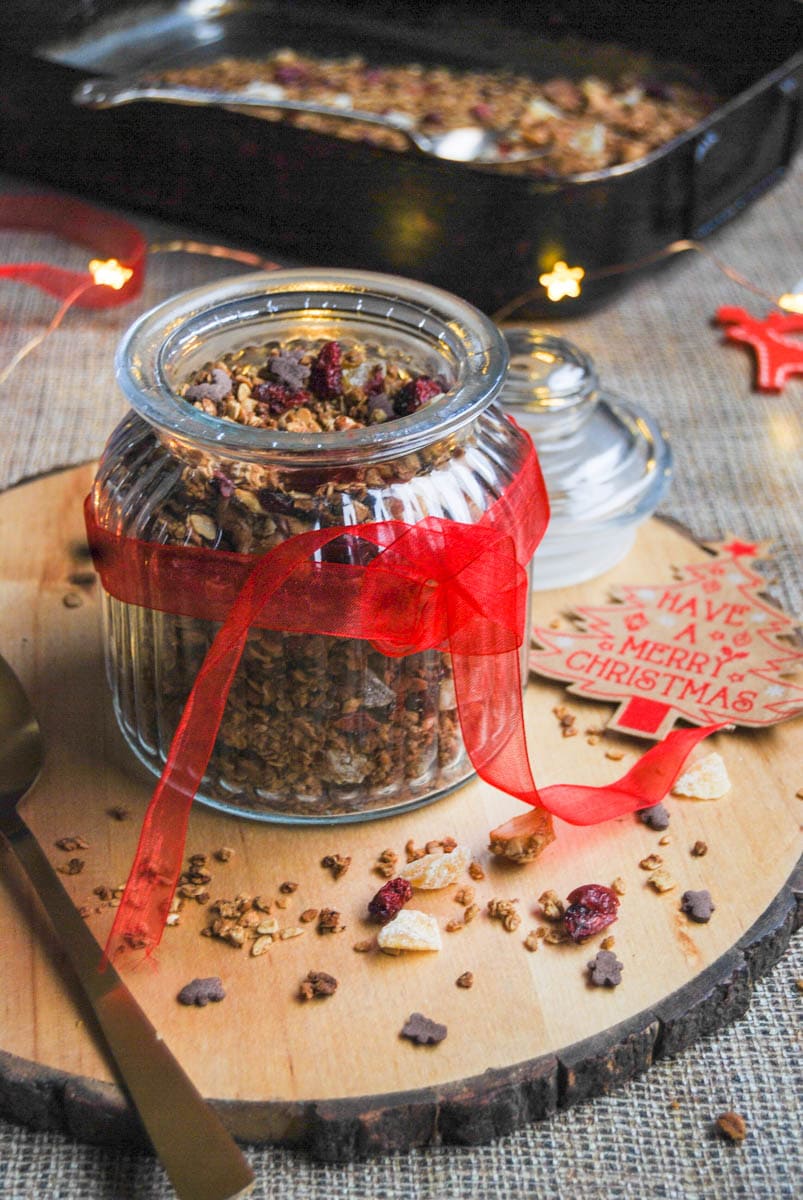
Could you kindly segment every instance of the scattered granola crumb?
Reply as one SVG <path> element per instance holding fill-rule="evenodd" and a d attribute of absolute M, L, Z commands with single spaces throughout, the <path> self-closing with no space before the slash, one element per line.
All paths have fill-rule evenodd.
<path fill-rule="evenodd" d="M 536 930 L 531 930 L 523 942 L 524 947 L 531 952 L 537 951 L 540 939 L 540 938 Z"/>
<path fill-rule="evenodd" d="M 127 820 L 130 815 L 129 810 L 121 806 L 112 806 L 106 810 L 107 815 L 118 821 L 122 821 Z"/>
<path fill-rule="evenodd" d="M 519 902 L 515 899 L 510 900 L 492 899 L 487 903 L 487 911 L 490 918 L 500 921 L 507 932 L 514 932 L 519 926 L 521 922 L 521 917 L 514 906 Z"/>
<path fill-rule="evenodd" d="M 289 902 L 286 895 L 281 895 L 275 899 L 276 907 L 283 910 L 287 908 Z"/>
<path fill-rule="evenodd" d="M 456 986 L 465 989 L 469 989 L 473 986 L 474 980 L 473 972 L 466 971 L 459 976 L 456 981 Z"/>
<path fill-rule="evenodd" d="M 339 985 L 337 979 L 327 973 L 311 971 L 302 982 L 299 989 L 299 998 L 305 1001 L 313 999 L 322 998 L 333 995 Z"/>
<path fill-rule="evenodd" d="M 66 851 L 85 850 L 89 848 L 89 843 L 82 837 L 78 835 L 70 835 L 59 839 L 54 843 L 57 848 Z"/>
<path fill-rule="evenodd" d="M 614 749 L 607 749 L 605 752 L 605 758 L 614 761 L 621 761 L 624 757 L 624 753 L 622 750 Z"/>
<path fill-rule="evenodd" d="M 289 926 L 280 930 L 278 935 L 280 940 L 289 940 L 303 935 L 306 931 L 297 926 Z"/>
<path fill-rule="evenodd" d="M 433 1045 L 439 1043 L 447 1037 L 447 1027 L 432 1020 L 420 1013 L 416 1012 L 411 1014 L 401 1031 L 400 1036 L 421 1045 Z"/>
<path fill-rule="evenodd" d="M 711 753 L 695 762 L 681 775 L 672 788 L 672 794 L 699 800 L 708 800 L 719 799 L 729 791 L 731 786 L 724 761 L 718 753 Z"/>
<path fill-rule="evenodd" d="M 468 848 L 458 845 L 451 851 L 440 853 L 430 853 L 399 868 L 399 876 L 407 881 L 415 888 L 423 890 L 434 890 L 443 888 L 454 882 L 470 863 L 471 855 Z"/>
<path fill-rule="evenodd" d="M 562 920 L 565 912 L 565 903 L 554 890 L 550 889 L 542 893 L 539 898 L 538 903 L 545 918 L 549 920 Z"/>
<path fill-rule="evenodd" d="M 475 881 L 482 881 L 485 877 L 485 873 L 483 868 L 479 862 L 474 860 L 468 865 L 468 875 Z"/>
<path fill-rule="evenodd" d="M 653 853 L 643 858 L 639 863 L 639 867 L 644 870 L 649 871 L 653 871 L 662 865 L 663 859 L 660 855 Z"/>
<path fill-rule="evenodd" d="M 677 882 L 673 880 L 667 871 L 661 869 L 652 872 L 648 878 L 647 883 L 652 886 L 654 890 L 660 893 L 671 891 L 677 887 Z"/>
<path fill-rule="evenodd" d="M 796 798 L 803 800 L 803 788 L 801 788 L 797 790 L 796 794 Z"/>
<path fill-rule="evenodd" d="M 340 932 L 346 927 L 340 924 L 340 913 L 336 910 L 328 908 L 323 908 L 319 911 L 317 929 L 319 934 Z"/>
<path fill-rule="evenodd" d="M 206 978 L 196 978 L 182 988 L 177 996 L 178 1002 L 186 1006 L 194 1005 L 203 1007 L 212 1002 L 218 1002 L 225 998 L 226 994 L 220 977 L 208 977 Z"/>
<path fill-rule="evenodd" d="M 233 849 L 229 847 L 223 846 L 214 852 L 214 857 L 220 862 L 225 863 L 231 860 L 235 853 Z"/>
<path fill-rule="evenodd" d="M 610 935 L 602 940 L 601 944 L 601 949 L 607 951 L 612 950 L 615 944 L 615 940 L 614 936 Z"/>
<path fill-rule="evenodd" d="M 310 907 L 302 912 L 299 917 L 299 921 L 303 923 L 310 923 L 318 918 L 318 910 Z"/>
<path fill-rule="evenodd" d="M 391 878 L 395 873 L 395 868 L 398 861 L 398 855 L 391 849 L 385 849 L 378 857 L 377 862 L 374 868 L 375 872 L 387 879 Z"/>
<path fill-rule="evenodd" d="M 406 859 L 408 863 L 415 861 L 425 856 L 425 850 L 416 848 L 415 846 L 414 839 L 410 838 L 405 845 L 405 849 Z"/>
<path fill-rule="evenodd" d="M 576 736 L 579 732 L 576 726 L 576 715 L 572 713 L 563 705 L 553 707 L 552 712 L 556 716 L 563 737 L 569 737 Z"/>
<path fill-rule="evenodd" d="M 296 882 L 286 881 L 281 883 L 279 889 L 280 893 L 288 895 L 293 893 L 298 890 L 299 884 Z"/>
<path fill-rule="evenodd" d="M 622 877 L 616 877 L 611 883 L 612 890 L 621 896 L 626 894 L 627 887 L 626 882 Z"/>
<path fill-rule="evenodd" d="M 656 831 L 666 830 L 670 823 L 670 812 L 663 803 L 659 803 L 650 807 L 638 811 L 638 819 L 650 828 Z"/>
<path fill-rule="evenodd" d="M 716 1125 L 722 1134 L 732 1142 L 738 1142 L 743 1141 L 746 1137 L 748 1130 L 747 1124 L 744 1117 L 734 1111 L 730 1111 L 719 1115 L 716 1119 Z"/>
<path fill-rule="evenodd" d="M 394 919 L 380 929 L 377 940 L 378 947 L 384 951 L 439 951 L 442 947 L 440 931 L 435 917 L 416 910 L 402 909 Z"/>
<path fill-rule="evenodd" d="M 594 959 L 588 962 L 587 967 L 591 986 L 605 986 L 613 988 L 621 983 L 623 965 L 612 952 L 606 949 L 601 949 L 597 954 Z"/>
<path fill-rule="evenodd" d="M 369 938 L 359 941 L 353 945 L 353 950 L 359 953 L 365 953 L 370 951 L 374 945 L 374 940 Z"/>
<path fill-rule="evenodd" d="M 562 944 L 570 940 L 568 932 L 563 927 L 554 927 L 546 932 L 543 939 L 546 944 L 554 944 L 552 945 Z"/>
<path fill-rule="evenodd" d="M 76 591 L 69 591 L 63 595 L 62 602 L 65 607 L 70 609 L 79 607 L 83 605 L 83 599 Z"/>
<path fill-rule="evenodd" d="M 701 840 L 697 840 L 692 847 L 690 852 L 693 857 L 704 857 L 708 850 L 707 844 Z"/>
<path fill-rule="evenodd" d="M 470 923 L 479 915 L 480 907 L 477 903 L 472 903 L 466 907 L 463 917 L 464 923 L 466 925 Z"/>
<path fill-rule="evenodd" d="M 474 887 L 466 886 L 459 889 L 455 894 L 453 898 L 455 902 L 466 907 L 474 902 L 475 894 Z"/>
<path fill-rule="evenodd" d="M 77 858 L 72 858 L 65 863 L 58 866 L 57 869 L 60 873 L 71 876 L 79 874 L 83 871 L 85 864 L 84 860 Z"/>
<path fill-rule="evenodd" d="M 260 956 L 268 951 L 274 942 L 274 938 L 272 934 L 265 934 L 256 938 L 251 947 L 251 956 L 256 957 Z"/>
<path fill-rule="evenodd" d="M 464 921 L 457 919 L 450 919 L 445 926 L 445 930 L 450 933 L 460 931 L 465 927 Z"/>
<path fill-rule="evenodd" d="M 321 866 L 330 870 L 334 879 L 338 879 L 341 876 L 346 873 L 352 861 L 351 857 L 345 857 L 338 854 L 331 854 L 325 856 L 321 861 Z"/>
<path fill-rule="evenodd" d="M 683 893 L 679 909 L 697 923 L 708 923 L 715 908 L 709 890 L 694 891 L 690 890 Z"/>
<path fill-rule="evenodd" d="M 796 981 L 796 986 L 798 991 L 803 992 L 803 978 L 798 978 Z"/>
<path fill-rule="evenodd" d="M 659 839 L 658 845 L 663 847 L 671 844 L 672 840 L 671 836 L 666 835 Z"/>

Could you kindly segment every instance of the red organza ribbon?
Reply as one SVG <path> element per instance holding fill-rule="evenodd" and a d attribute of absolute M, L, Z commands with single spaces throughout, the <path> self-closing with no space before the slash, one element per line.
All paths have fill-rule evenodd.
<path fill-rule="evenodd" d="M 49 195 L 23 194 L 0 196 L 0 228 L 25 229 L 51 233 L 87 248 L 94 258 L 116 260 L 133 273 L 120 289 L 96 283 L 90 271 L 78 272 L 39 262 L 8 264 L 0 264 L 0 277 L 36 287 L 61 300 L 70 299 L 75 306 L 91 309 L 103 309 L 126 304 L 140 292 L 143 284 L 147 246 L 142 234 L 127 221 L 75 199 Z"/>
<path fill-rule="evenodd" d="M 151 949 L 158 943 L 180 870 L 190 807 L 211 756 L 228 694 L 250 627 L 364 639 L 389 656 L 401 656 L 441 646 L 452 654 L 456 698 L 463 739 L 474 768 L 487 783 L 574 824 L 592 824 L 659 802 L 668 791 L 690 750 L 711 728 L 676 731 L 646 754 L 619 782 L 600 788 L 559 784 L 537 791 L 527 752 L 523 717 L 519 651 L 524 635 L 528 580 L 525 566 L 542 538 L 548 519 L 548 498 L 532 445 L 518 474 L 475 526 L 432 517 L 413 525 L 392 521 L 314 531 L 294 536 L 260 558 L 194 547 L 160 545 L 120 535 L 102 526 L 90 495 L 85 506 L 88 536 L 105 591 L 119 600 L 166 612 L 222 622 L 191 690 L 144 822 L 137 853 L 106 949 L 109 955 L 125 943 Z M 341 537 L 369 546 L 374 556 L 367 566 L 315 561 L 316 552 Z"/>

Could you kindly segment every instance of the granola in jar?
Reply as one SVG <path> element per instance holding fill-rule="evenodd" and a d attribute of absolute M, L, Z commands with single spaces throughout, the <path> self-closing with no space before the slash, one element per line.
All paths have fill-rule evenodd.
<path fill-rule="evenodd" d="M 221 286 L 230 298 L 213 309 L 199 297 L 184 301 L 188 327 L 201 322 L 205 334 L 172 330 L 169 351 L 156 351 L 164 373 L 141 406 L 142 380 L 119 372 L 136 407 L 111 438 L 99 470 L 94 498 L 106 521 L 141 539 L 259 556 L 303 532 L 393 519 L 412 524 L 429 515 L 476 522 L 515 475 L 527 444 L 492 404 L 506 365 L 500 338 L 485 317 L 447 294 L 390 277 L 332 271 L 317 272 L 306 289 L 304 271 L 238 279 Z M 269 819 L 300 821 L 363 817 L 420 803 L 454 787 L 472 774 L 460 733 L 450 657 L 442 647 L 391 658 L 361 639 L 252 627 L 233 682 L 199 799 L 231 811 Z M 109 671 L 118 718 L 128 742 L 153 771 L 160 771 L 192 683 L 218 628 L 216 622 L 134 606 L 105 595 Z M 344 534 L 318 552 L 324 562 L 364 564 L 372 553 L 365 542 Z M 156 342 L 177 299 L 144 318 L 146 334 Z M 121 350 L 122 361 L 142 362 L 129 345 Z M 136 327 L 128 343 L 143 341 Z"/>

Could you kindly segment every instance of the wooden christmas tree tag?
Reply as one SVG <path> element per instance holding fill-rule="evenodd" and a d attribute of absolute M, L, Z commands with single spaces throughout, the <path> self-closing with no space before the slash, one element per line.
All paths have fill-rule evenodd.
<path fill-rule="evenodd" d="M 530 668 L 539 675 L 571 682 L 570 693 L 620 703 L 607 728 L 649 738 L 662 739 L 679 718 L 696 725 L 723 722 L 753 727 L 771 725 L 803 711 L 803 688 L 787 677 L 803 668 L 803 654 L 782 638 L 791 635 L 797 622 L 758 595 L 767 582 L 750 564 L 763 557 L 764 545 L 733 539 L 706 547 L 714 553 L 710 561 L 681 568 L 679 581 L 670 584 L 626 586 L 616 590 L 616 601 L 607 605 L 577 607 L 575 628 L 563 631 L 535 627 L 533 635 L 540 648 L 531 650 Z"/>

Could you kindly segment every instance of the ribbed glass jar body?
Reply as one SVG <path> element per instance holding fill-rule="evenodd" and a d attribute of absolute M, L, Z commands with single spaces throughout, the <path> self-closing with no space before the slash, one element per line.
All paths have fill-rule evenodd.
<path fill-rule="evenodd" d="M 258 556 L 304 531 L 393 519 L 413 525 L 429 515 L 474 524 L 520 469 L 529 446 L 494 402 L 503 381 L 506 357 L 501 338 L 487 318 L 444 292 L 388 277 L 365 273 L 288 271 L 245 277 L 177 298 L 142 318 L 125 339 L 118 354 L 118 377 L 134 407 L 110 438 L 96 477 L 94 496 L 98 516 L 106 528 L 147 541 L 202 546 Z M 449 654 L 440 647 L 399 658 L 385 656 L 365 640 L 255 628 L 250 631 L 198 799 L 220 808 L 263 819 L 299 822 L 359 819 L 422 803 L 457 785 L 472 774 L 460 733 Z M 238 426 L 199 411 L 177 396 L 176 389 L 193 371 L 233 350 L 247 357 L 255 345 L 295 343 L 335 339 L 368 347 L 371 355 L 400 354 L 413 371 L 443 379 L 446 393 L 409 416 L 345 433 L 290 433 Z M 129 604 L 104 596 L 108 675 L 119 725 L 135 754 L 155 772 L 160 773 L 183 707 L 218 624 Z M 367 543 L 342 537 L 319 552 L 324 562 L 363 562 Z"/>

